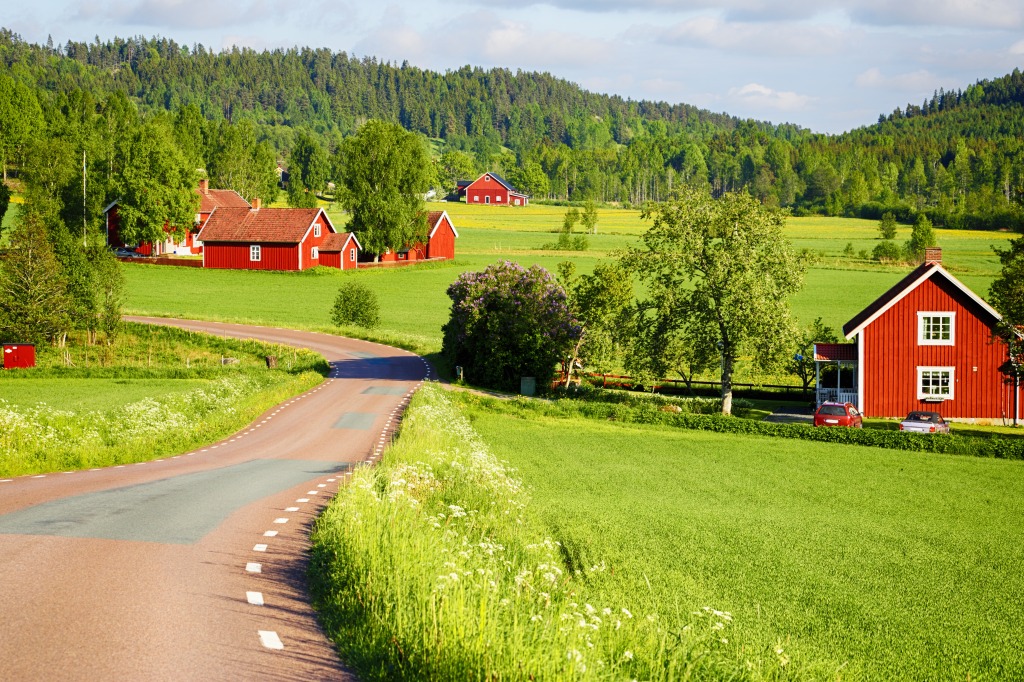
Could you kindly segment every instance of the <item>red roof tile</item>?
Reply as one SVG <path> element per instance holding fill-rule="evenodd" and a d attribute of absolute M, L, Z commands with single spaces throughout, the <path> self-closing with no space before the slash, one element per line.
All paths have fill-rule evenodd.
<path fill-rule="evenodd" d="M 258 209 L 221 207 L 214 210 L 198 237 L 202 242 L 242 242 L 299 243 L 322 210 L 315 208 L 268 208 Z M 329 232 L 333 231 L 330 221 L 326 220 Z"/>
<path fill-rule="evenodd" d="M 327 235 L 324 239 L 319 248 L 319 252 L 340 252 L 345 246 L 349 239 L 353 239 L 357 247 L 361 249 L 357 239 L 350 233 L 347 232 L 343 233 L 332 233 Z"/>
<path fill-rule="evenodd" d="M 839 361 L 848 362 L 857 360 L 857 347 L 855 343 L 814 343 L 814 361 L 836 362 Z"/>
<path fill-rule="evenodd" d="M 203 213 L 208 213 L 213 211 L 216 207 L 240 208 L 249 208 L 250 204 L 234 190 L 218 189 L 208 189 L 205 193 L 197 188 L 196 192 L 200 195 L 200 206 L 199 211 Z"/>

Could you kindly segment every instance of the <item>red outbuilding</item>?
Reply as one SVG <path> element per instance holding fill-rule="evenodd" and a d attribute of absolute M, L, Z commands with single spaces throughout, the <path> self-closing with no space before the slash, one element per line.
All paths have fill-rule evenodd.
<path fill-rule="evenodd" d="M 343 270 L 358 268 L 358 253 L 362 248 L 354 234 L 346 232 L 328 234 L 320 245 L 319 250 L 320 266 L 335 267 Z"/>
<path fill-rule="evenodd" d="M 515 188 L 500 176 L 494 173 L 486 173 L 479 178 L 466 186 L 464 190 L 460 187 L 460 192 L 464 191 L 467 203 L 474 205 L 485 204 L 519 206 L 526 206 L 529 200 L 525 193 Z"/>
<path fill-rule="evenodd" d="M 320 265 L 319 249 L 328 235 L 336 232 L 325 212 L 318 208 L 260 208 L 258 202 L 251 208 L 215 208 L 197 237 L 204 243 L 203 262 L 205 268 L 265 270 L 303 270 Z"/>
<path fill-rule="evenodd" d="M 1000 369 L 1009 359 L 1008 346 L 994 334 L 1001 315 L 941 266 L 941 249 L 928 249 L 927 260 L 842 327 L 852 345 L 816 344 L 815 353 L 818 364 L 836 362 L 846 377 L 837 381 L 834 396 L 831 388 L 819 388 L 818 400 L 839 400 L 851 397 L 865 417 L 903 418 L 912 410 L 938 411 L 945 418 L 970 421 L 1013 420 L 1014 405 L 1021 411 L 1021 395 L 1014 399 L 1014 389 Z"/>
<path fill-rule="evenodd" d="M 218 189 L 210 189 L 208 179 L 201 179 L 197 191 L 200 201 L 200 206 L 193 225 L 186 230 L 184 237 L 172 237 L 169 226 L 164 226 L 168 236 L 165 241 L 156 243 L 147 242 L 136 245 L 128 245 L 120 238 L 120 218 L 118 212 L 118 201 L 114 201 L 104 209 L 107 242 L 108 246 L 115 247 L 134 246 L 137 252 L 147 256 L 171 254 L 182 255 L 194 255 L 202 253 L 202 244 L 196 237 L 215 208 L 221 207 L 232 208 L 250 208 L 250 204 L 234 190 Z"/>
<path fill-rule="evenodd" d="M 386 252 L 380 255 L 380 262 L 411 262 L 429 259 L 433 260 L 454 259 L 455 255 L 455 241 L 459 236 L 446 211 L 431 211 L 426 214 L 426 220 L 428 228 L 428 234 L 426 243 L 418 242 L 400 249 L 396 252 Z"/>
<path fill-rule="evenodd" d="M 35 366 L 35 346 L 31 344 L 4 344 L 2 361 L 0 364 L 5 369 L 31 368 Z"/>

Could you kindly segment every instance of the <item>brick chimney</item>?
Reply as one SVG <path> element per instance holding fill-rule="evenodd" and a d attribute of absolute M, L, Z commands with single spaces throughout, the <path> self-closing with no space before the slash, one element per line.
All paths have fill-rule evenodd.
<path fill-rule="evenodd" d="M 199 180 L 199 189 L 202 194 L 208 195 L 209 189 L 209 180 L 205 178 Z"/>
<path fill-rule="evenodd" d="M 252 209 L 255 210 L 259 210 L 261 207 L 261 201 L 259 197 L 255 197 L 252 201 Z"/>
<path fill-rule="evenodd" d="M 942 258 L 942 249 L 939 247 L 928 247 L 925 251 L 925 263 L 932 263 L 941 264 Z"/>

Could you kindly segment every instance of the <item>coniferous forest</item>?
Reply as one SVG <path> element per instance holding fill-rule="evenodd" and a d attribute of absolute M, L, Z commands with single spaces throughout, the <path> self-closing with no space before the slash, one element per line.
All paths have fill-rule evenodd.
<path fill-rule="evenodd" d="M 217 53 L 201 45 L 180 45 L 167 38 L 119 38 L 89 43 L 31 45 L 6 29 L 0 32 L 0 159 L 6 176 L 25 172 L 49 182 L 53 195 L 70 195 L 57 209 L 70 225 L 92 220 L 114 192 L 125 193 L 124 173 L 141 156 L 161 157 L 152 147 L 173 147 L 171 167 L 146 170 L 135 182 L 192 183 L 195 169 L 204 168 L 214 186 L 233 187 L 249 198 L 274 196 L 278 162 L 322 193 L 333 176 L 341 141 L 369 118 L 391 120 L 431 140 L 437 189 L 451 192 L 456 181 L 493 169 L 538 199 L 640 203 L 665 199 L 681 185 L 705 185 L 714 193 L 743 190 L 768 205 L 786 207 L 794 212 L 879 218 L 885 211 L 908 223 L 922 213 L 940 228 L 1024 228 L 1024 75 L 1020 71 L 896 108 L 872 124 L 840 135 L 823 135 L 797 126 L 739 119 L 689 106 L 590 93 L 550 74 L 469 67 L 441 73 L 321 49 L 299 48 L 259 52 L 245 48 Z M 83 154 L 95 181 L 83 200 L 80 179 Z"/>

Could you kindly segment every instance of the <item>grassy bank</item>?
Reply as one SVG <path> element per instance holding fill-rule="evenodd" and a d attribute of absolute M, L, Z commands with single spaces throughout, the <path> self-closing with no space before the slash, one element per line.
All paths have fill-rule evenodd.
<path fill-rule="evenodd" d="M 691 431 L 579 419 L 516 418 L 500 404 L 459 396 L 475 428 L 497 457 L 509 461 L 532 494 L 531 509 L 575 564 L 603 563 L 609 570 L 591 578 L 588 587 L 608 603 L 628 602 L 639 611 L 686 613 L 692 604 L 711 604 L 735 616 L 730 642 L 744 652 L 758 652 L 779 643 L 797 659 L 828 662 L 821 674 L 841 665 L 843 679 L 1018 679 L 1024 676 L 1024 655 L 1016 644 L 1024 634 L 1024 580 L 1017 569 L 1024 558 L 1024 532 L 1019 523 L 1024 469 L 1020 463 Z"/>
<path fill-rule="evenodd" d="M 0 372 L 0 477 L 97 467 L 148 460 L 185 451 L 233 433 L 270 407 L 319 383 L 328 368 L 320 355 L 255 341 L 236 341 L 169 328 L 131 325 L 113 347 L 72 344 L 67 350 L 40 346 L 38 368 Z M 278 355 L 280 369 L 266 369 L 265 356 Z"/>
<path fill-rule="evenodd" d="M 819 678 L 833 677 L 831 664 L 813 668 L 791 655 L 784 641 L 739 647 L 733 633 L 743 626 L 712 602 L 698 598 L 651 600 L 649 591 L 614 591 L 622 568 L 611 565 L 601 553 L 581 553 L 576 543 L 556 540 L 564 533 L 546 523 L 544 510 L 534 505 L 520 481 L 496 459 L 442 390 L 428 385 L 417 395 L 402 424 L 401 436 L 378 467 L 357 469 L 318 522 L 313 535 L 312 592 L 323 623 L 344 659 L 364 679 L 653 679 L 781 679 L 815 671 Z"/>

